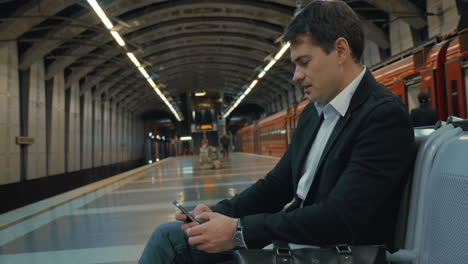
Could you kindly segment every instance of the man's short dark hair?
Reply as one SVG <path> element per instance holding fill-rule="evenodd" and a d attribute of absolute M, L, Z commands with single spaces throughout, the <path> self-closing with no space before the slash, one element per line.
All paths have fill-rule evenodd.
<path fill-rule="evenodd" d="M 351 54 L 355 62 L 360 63 L 361 61 L 364 48 L 364 36 L 361 21 L 355 12 L 344 1 L 313 1 L 307 5 L 304 9 L 299 12 L 287 28 L 283 37 L 283 42 L 295 42 L 299 36 L 305 34 L 309 35 L 313 44 L 318 46 L 327 54 L 334 50 L 334 43 L 340 37 L 345 38 L 348 42 L 351 49 Z"/>
<path fill-rule="evenodd" d="M 418 94 L 418 100 L 420 104 L 424 104 L 428 103 L 429 99 L 429 97 L 427 93 L 422 92 Z"/>

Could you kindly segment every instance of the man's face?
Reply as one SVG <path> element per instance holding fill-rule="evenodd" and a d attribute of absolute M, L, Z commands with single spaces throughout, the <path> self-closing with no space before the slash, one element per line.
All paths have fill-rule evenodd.
<path fill-rule="evenodd" d="M 295 65 L 295 70 L 293 79 L 303 89 L 308 100 L 312 102 L 317 102 L 321 105 L 325 105 L 331 101 L 340 91 L 340 78 L 338 61 L 336 49 L 329 54 L 328 55 L 318 46 L 313 45 L 308 35 L 305 34 L 298 37 L 290 49 L 291 60 Z"/>

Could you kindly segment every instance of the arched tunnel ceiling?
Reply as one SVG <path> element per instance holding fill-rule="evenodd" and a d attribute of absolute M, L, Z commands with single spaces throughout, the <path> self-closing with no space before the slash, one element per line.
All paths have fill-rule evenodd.
<path fill-rule="evenodd" d="M 218 93 L 233 99 L 256 75 L 255 69 L 266 64 L 265 58 L 276 53 L 281 46 L 277 41 L 290 21 L 296 8 L 296 0 L 142 0 L 135 1 L 120 0 L 98 0 L 100 4 L 126 42 L 128 50 L 133 51 L 163 88 L 163 92 L 177 99 L 182 94 L 200 90 Z M 117 101 L 138 113 L 150 111 L 169 112 L 128 59 L 123 49 L 116 44 L 107 30 L 85 0 L 5 0 L 0 2 L 0 41 L 18 41 L 20 70 L 25 70 L 39 60 L 44 59 L 46 80 L 64 72 L 67 87 L 76 82 L 80 82 L 81 93 L 91 90 L 94 96 L 103 96 Z M 366 38 L 373 41 L 383 49 L 389 49 L 388 26 L 391 17 L 410 12 L 411 16 L 401 17 L 411 26 L 419 30 L 426 25 L 425 12 L 425 0 L 397 0 L 393 1 L 379 0 L 345 0 L 364 20 Z M 286 55 L 266 76 L 246 99 L 245 103 L 256 103 L 265 107 L 277 94 L 284 94 L 295 85 L 291 82 L 292 68 Z"/>

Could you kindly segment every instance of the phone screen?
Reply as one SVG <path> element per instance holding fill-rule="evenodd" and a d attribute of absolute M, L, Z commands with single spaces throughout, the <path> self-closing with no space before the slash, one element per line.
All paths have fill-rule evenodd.
<path fill-rule="evenodd" d="M 178 201 L 174 200 L 172 203 L 183 213 L 187 216 L 187 221 L 190 222 L 198 222 L 189 212 L 189 211 L 182 206 Z"/>

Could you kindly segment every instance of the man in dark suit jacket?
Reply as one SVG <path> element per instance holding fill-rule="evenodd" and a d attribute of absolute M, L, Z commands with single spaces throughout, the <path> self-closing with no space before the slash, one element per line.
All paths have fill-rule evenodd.
<path fill-rule="evenodd" d="M 284 155 L 272 171 L 243 192 L 228 200 L 224 200 L 211 208 L 205 205 L 198 205 L 192 214 L 206 223 L 170 223 L 160 226 L 153 235 L 143 253 L 140 263 L 172 262 L 207 263 L 229 258 L 228 252 L 236 247 L 261 248 L 275 240 L 285 240 L 293 243 L 317 245 L 340 243 L 365 244 L 378 244 L 387 242 L 393 232 L 401 187 L 412 161 L 411 148 L 414 139 L 409 116 L 401 101 L 383 86 L 376 82 L 372 75 L 361 63 L 364 39 L 359 19 L 352 9 L 342 1 L 316 1 L 311 3 L 290 23 L 283 40 L 291 42 L 291 60 L 296 66 L 293 79 L 302 86 L 307 97 L 311 102 L 302 113 L 290 145 Z M 185 221 L 185 216 L 178 213 L 175 219 Z"/>
<path fill-rule="evenodd" d="M 429 96 L 425 93 L 421 93 L 418 95 L 419 107 L 412 110 L 410 115 L 413 125 L 413 126 L 417 127 L 426 126 L 431 126 L 435 125 L 438 120 L 438 115 L 436 109 L 432 108 L 430 105 L 429 100 Z"/>

